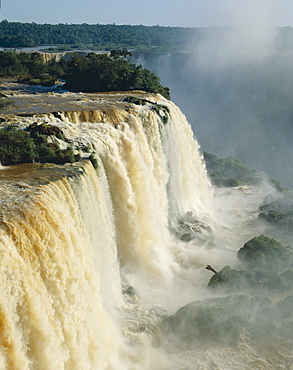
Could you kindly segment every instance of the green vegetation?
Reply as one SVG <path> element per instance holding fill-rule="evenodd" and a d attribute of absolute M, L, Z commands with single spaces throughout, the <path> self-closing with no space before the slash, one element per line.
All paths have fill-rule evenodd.
<path fill-rule="evenodd" d="M 98 161 L 95 155 L 92 153 L 89 158 L 89 159 L 91 162 L 94 168 L 97 169 L 98 167 Z"/>
<path fill-rule="evenodd" d="M 0 24 L 0 46 L 8 48 L 31 47 L 42 45 L 55 46 L 59 46 L 59 51 L 73 49 L 103 50 L 122 49 L 127 49 L 139 51 L 150 50 L 161 52 L 172 52 L 186 50 L 194 50 L 194 44 L 200 42 L 211 35 L 216 37 L 221 33 L 226 32 L 226 28 L 194 28 L 172 27 L 133 25 L 98 24 L 92 25 L 84 23 L 82 24 L 44 24 L 30 23 L 10 22 L 3 20 Z M 293 29 L 289 27 L 278 28 L 278 34 L 276 39 L 277 45 L 280 50 L 293 49 Z"/>
<path fill-rule="evenodd" d="M 285 269 L 292 268 L 293 260 L 293 249 L 290 247 L 285 247 L 280 243 L 274 239 L 261 235 L 250 240 L 239 250 L 237 255 L 240 261 L 244 262 L 252 269 L 256 269 L 260 271 L 265 271 L 280 272 Z"/>
<path fill-rule="evenodd" d="M 168 121 L 170 113 L 169 108 L 166 106 L 157 104 L 152 107 L 152 110 L 154 110 L 160 118 L 165 125 Z"/>
<path fill-rule="evenodd" d="M 128 52 L 114 50 L 109 54 L 102 54 L 90 53 L 86 55 L 73 54 L 72 59 L 68 62 L 66 75 L 64 76 L 67 82 L 64 87 L 72 91 L 94 92 L 107 91 L 117 91 L 140 90 L 148 92 L 159 93 L 170 99 L 169 89 L 161 85 L 158 76 L 146 69 L 131 63 L 126 59 L 129 54 Z"/>
<path fill-rule="evenodd" d="M 18 81 L 24 83 L 35 85 L 41 84 L 45 86 L 53 86 L 60 77 L 67 81 L 64 88 L 74 91 L 91 92 L 138 90 L 161 94 L 167 98 L 171 98 L 169 88 L 161 86 L 158 76 L 146 69 L 131 63 L 128 58 L 132 54 L 126 50 L 114 50 L 109 54 L 101 54 L 91 53 L 83 55 L 74 52 L 70 61 L 66 61 L 62 58 L 59 62 L 53 61 L 45 64 L 40 53 L 18 53 L 10 51 L 4 52 L 0 52 L 0 76 L 19 76 Z"/>
<path fill-rule="evenodd" d="M 200 39 L 202 31 L 198 28 L 167 27 L 155 26 L 149 27 L 141 25 L 137 26 L 108 24 L 104 25 L 98 24 L 94 25 L 84 24 L 57 24 L 59 25 L 30 23 L 10 22 L 3 20 L 0 24 L 0 46 L 5 47 L 32 47 L 40 45 L 66 45 L 80 49 L 89 47 L 94 50 L 131 49 L 142 50 L 154 48 L 167 51 L 175 51 L 186 47 L 189 43 L 190 39 Z"/>
<path fill-rule="evenodd" d="M 284 193 L 282 198 L 276 200 L 268 204 L 262 205 L 260 208 L 259 218 L 263 220 L 267 223 L 269 227 L 279 231 L 288 233 L 292 233 L 293 229 L 293 202 L 292 195 L 289 191 Z"/>
<path fill-rule="evenodd" d="M 214 185 L 220 186 L 224 186 L 233 187 L 248 184 L 254 185 L 258 182 L 257 171 L 250 169 L 244 165 L 241 161 L 234 157 L 219 158 L 215 155 L 210 153 L 204 152 L 204 157 L 208 173 Z"/>
<path fill-rule="evenodd" d="M 20 130 L 9 130 L 9 128 L 1 129 L 0 132 L 0 161 L 2 165 L 8 165 L 37 162 L 44 163 L 48 162 L 57 164 L 72 163 L 80 159 L 74 155 L 73 150 L 69 145 L 67 149 L 60 149 L 58 144 L 48 142 L 47 137 L 51 133 L 43 134 L 31 128 L 28 128 L 28 132 Z M 40 125 L 36 127 L 47 127 L 45 126 L 54 127 L 47 125 Z M 40 132 L 45 132 L 40 128 Z M 55 126 L 54 129 L 59 129 Z"/>
<path fill-rule="evenodd" d="M 229 266 L 225 266 L 221 271 L 217 272 L 209 265 L 206 268 L 214 273 L 208 284 L 208 287 L 227 293 L 239 292 L 245 289 L 253 288 L 255 290 L 279 291 L 292 290 L 293 286 L 293 248 L 289 246 L 284 246 L 276 240 L 265 235 L 261 235 L 253 238 L 244 244 L 242 248 L 238 250 L 237 257 L 242 264 L 243 270 L 234 270 Z"/>
<path fill-rule="evenodd" d="M 42 74 L 46 73 L 52 77 L 56 77 L 64 73 L 64 67 L 66 66 L 66 62 L 62 60 L 59 63 L 53 62 L 46 64 L 43 59 L 41 54 L 37 52 L 33 53 L 20 52 L 10 51 L 0 51 L 0 76 L 31 76 L 30 78 L 34 78 L 33 76 L 39 76 Z"/>
<path fill-rule="evenodd" d="M 48 87 L 50 87 L 54 86 L 57 82 L 58 81 L 56 77 L 55 76 L 51 76 L 48 74 L 36 74 L 38 75 L 21 77 L 18 80 L 19 84 L 20 83 L 31 85 L 40 85 Z"/>
<path fill-rule="evenodd" d="M 164 317 L 162 321 L 162 328 L 168 338 L 174 334 L 174 339 L 199 346 L 204 346 L 208 343 L 216 345 L 236 345 L 243 331 L 252 338 L 281 338 L 291 338 L 293 313 L 292 308 L 293 298 L 291 293 L 293 286 L 293 248 L 285 247 L 277 241 L 266 236 L 262 235 L 249 240 L 238 252 L 238 257 L 246 270 L 235 270 L 226 265 L 221 271 L 217 272 L 209 265 L 205 268 L 215 273 L 208 283 L 209 287 L 227 296 L 216 298 L 211 298 L 190 303 L 181 308 L 173 315 Z M 289 292 L 289 296 L 282 300 L 273 301 L 269 297 L 274 292 L 278 295 L 282 292 Z M 239 291 L 243 291 L 243 295 L 239 295 Z"/>
<path fill-rule="evenodd" d="M 35 150 L 35 146 L 34 141 L 29 134 L 23 131 L 12 131 L 1 129 L 0 132 L 0 161 L 2 165 L 6 165 L 24 163 L 32 163 L 36 159 L 37 155 Z"/>
<path fill-rule="evenodd" d="M 280 182 L 274 179 L 269 178 L 264 174 L 257 171 L 249 168 L 243 164 L 240 160 L 236 158 L 231 156 L 223 158 L 219 158 L 215 155 L 207 152 L 203 152 L 207 170 L 213 184 L 217 186 L 231 187 L 235 187 L 243 185 L 255 185 L 259 184 L 262 178 L 266 177 L 269 182 L 280 192 L 285 192 L 288 190 L 284 188 Z"/>

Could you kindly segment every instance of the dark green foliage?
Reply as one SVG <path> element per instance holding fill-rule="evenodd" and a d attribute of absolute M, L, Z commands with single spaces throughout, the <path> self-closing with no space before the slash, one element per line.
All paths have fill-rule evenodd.
<path fill-rule="evenodd" d="M 139 49 L 143 50 L 153 48 L 159 51 L 165 50 L 172 51 L 184 48 L 189 45 L 190 39 L 200 39 L 202 32 L 199 28 L 166 27 L 154 26 L 149 27 L 141 25 L 137 26 L 108 24 L 104 25 L 98 24 L 94 25 L 84 24 L 57 24 L 59 25 L 30 23 L 10 22 L 3 20 L 0 24 L 0 46 L 7 47 L 26 47 L 40 45 L 69 45 L 79 49 L 87 45 L 99 50 L 128 49 Z"/>
<path fill-rule="evenodd" d="M 285 247 L 280 243 L 274 239 L 261 235 L 250 240 L 239 250 L 237 256 L 239 260 L 244 262 L 252 269 L 256 269 L 262 271 L 280 272 L 292 267 L 293 259 L 293 249 L 290 247 Z"/>
<path fill-rule="evenodd" d="M 42 57 L 40 53 L 26 53 L 24 52 L 18 53 L 11 51 L 0 51 L 0 76 L 19 76 L 30 75 L 32 76 L 47 72 L 47 65 L 43 61 Z"/>
<path fill-rule="evenodd" d="M 271 203 L 261 206 L 260 209 L 259 218 L 267 222 L 270 227 L 280 231 L 284 231 L 287 233 L 292 233 L 293 229 L 293 203 L 292 194 L 289 192 L 284 192 L 282 198 L 278 199 Z"/>
<path fill-rule="evenodd" d="M 36 157 L 34 141 L 29 134 L 23 131 L 16 131 L 1 129 L 0 132 L 0 161 L 2 165 L 7 165 L 25 163 L 32 163 Z"/>
<path fill-rule="evenodd" d="M 57 78 L 53 76 L 51 76 L 47 74 L 38 74 L 33 76 L 31 75 L 27 76 L 18 78 L 18 82 L 30 85 L 40 85 L 48 87 L 51 87 L 55 85 L 57 81 Z"/>
<path fill-rule="evenodd" d="M 97 169 L 98 167 L 98 162 L 96 157 L 92 154 L 91 154 L 89 158 L 89 159 L 91 162 L 94 168 Z"/>
<path fill-rule="evenodd" d="M 156 104 L 157 105 L 153 105 L 152 110 L 154 110 L 160 118 L 165 125 L 168 121 L 170 113 L 169 108 L 167 106 Z"/>
<path fill-rule="evenodd" d="M 243 185 L 245 184 L 254 185 L 258 183 L 259 179 L 255 170 L 252 170 L 245 166 L 241 161 L 234 157 L 219 158 L 215 155 L 210 153 L 204 152 L 204 157 L 208 173 L 214 185 L 223 186 L 227 186 L 231 187 Z"/>
<path fill-rule="evenodd" d="M 283 193 L 287 192 L 288 189 L 283 186 L 278 180 L 271 178 L 269 179 L 271 183 L 279 192 L 283 192 Z"/>
<path fill-rule="evenodd" d="M 36 147 L 37 159 L 37 161 L 43 163 L 47 162 L 59 164 L 70 163 L 72 163 L 76 161 L 73 151 L 71 147 L 66 148 L 68 149 L 61 150 L 58 145 L 59 144 L 49 143 L 44 143 Z"/>
<path fill-rule="evenodd" d="M 219 158 L 215 155 L 207 152 L 203 152 L 207 170 L 210 177 L 212 181 L 213 185 L 219 186 L 230 187 L 235 187 L 243 185 L 256 185 L 260 183 L 262 178 L 266 178 L 272 185 L 277 190 L 281 192 L 285 192 L 288 190 L 283 187 L 279 181 L 272 179 L 261 173 L 249 168 L 243 164 L 240 160 L 232 156 L 223 158 Z"/>
<path fill-rule="evenodd" d="M 123 58 L 112 58 L 111 55 L 90 53 L 85 56 L 78 54 L 73 55 L 71 61 L 68 62 L 65 88 L 74 91 L 92 92 L 141 90 L 154 93 L 159 93 L 168 98 L 170 97 L 169 89 L 162 86 L 158 77 L 149 71 L 133 64 Z"/>
<path fill-rule="evenodd" d="M 75 156 L 71 147 L 63 150 L 59 148 L 59 145 L 54 143 L 48 143 L 46 136 L 51 135 L 60 136 L 60 130 L 58 127 L 47 125 L 39 125 L 33 124 L 28 128 L 28 132 L 20 130 L 15 131 L 7 129 L 0 129 L 0 161 L 2 165 L 10 165 L 24 163 L 40 162 L 44 163 L 48 162 L 57 164 L 72 163 L 79 159 Z"/>
<path fill-rule="evenodd" d="M 123 59 L 131 57 L 132 53 L 130 51 L 126 50 L 112 50 L 110 53 L 110 58 L 114 60 L 119 59 Z"/>
<path fill-rule="evenodd" d="M 34 85 L 53 86 L 56 82 L 58 77 L 65 78 L 67 82 L 64 88 L 74 91 L 92 92 L 115 91 L 140 90 L 155 93 L 159 93 L 169 99 L 170 95 L 169 88 L 161 86 L 158 76 L 146 69 L 131 63 L 125 58 L 132 53 L 126 51 L 113 50 L 110 54 L 101 54 L 91 53 L 84 55 L 74 53 L 71 60 L 67 62 L 62 59 L 58 62 L 45 63 L 40 53 L 30 53 L 0 52 L 0 76 L 19 76 L 18 82 Z"/>

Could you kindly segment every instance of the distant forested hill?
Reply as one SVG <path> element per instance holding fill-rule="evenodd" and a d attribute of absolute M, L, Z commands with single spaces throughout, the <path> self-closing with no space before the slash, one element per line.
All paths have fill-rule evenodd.
<path fill-rule="evenodd" d="M 3 20 L 0 24 L 0 46 L 16 48 L 19 47 L 31 47 L 43 45 L 64 45 L 78 47 L 87 46 L 93 49 L 105 50 L 122 49 L 130 49 L 143 50 L 153 48 L 157 51 L 174 52 L 187 50 L 193 48 L 195 43 L 199 42 L 208 35 L 212 34 L 217 35 L 222 32 L 227 32 L 226 28 L 200 28 L 166 27 L 158 26 L 99 24 L 94 25 L 86 24 L 44 24 L 30 23 L 10 22 Z M 278 45 L 279 49 L 293 49 L 293 27 L 283 27 L 278 29 Z M 235 32 L 232 27 L 231 33 Z"/>
<path fill-rule="evenodd" d="M 182 46 L 187 44 L 190 39 L 201 38 L 201 30 L 197 28 L 170 27 L 152 26 L 149 27 L 141 25 L 137 26 L 108 24 L 109 25 L 69 24 L 57 24 L 59 25 L 30 23 L 10 22 L 3 20 L 0 24 L 0 46 L 5 47 L 29 47 L 43 45 L 90 45 L 94 48 L 109 50 L 117 48 L 137 49 L 157 47 L 174 51 L 182 49 Z"/>

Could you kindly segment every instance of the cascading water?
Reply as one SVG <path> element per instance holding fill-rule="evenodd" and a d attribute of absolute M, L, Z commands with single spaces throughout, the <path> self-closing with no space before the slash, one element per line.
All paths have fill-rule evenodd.
<path fill-rule="evenodd" d="M 0 229 L 1 267 L 0 324 L 1 330 L 0 367 L 4 369 L 157 369 L 162 369 L 237 368 L 236 349 L 227 349 L 206 353 L 201 349 L 175 348 L 165 343 L 166 339 L 161 330 L 161 319 L 189 302 L 214 295 L 204 288 L 208 280 L 204 268 L 207 263 L 218 264 L 222 254 L 228 262 L 233 261 L 235 251 L 243 241 L 241 233 L 244 223 L 256 217 L 254 212 L 268 191 L 250 191 L 249 195 L 241 190 L 214 191 L 208 179 L 199 147 L 185 118 L 176 106 L 159 96 L 143 95 L 145 105 L 122 103 L 121 95 L 107 96 L 87 98 L 81 95 L 73 102 L 81 109 L 23 116 L 7 115 L 6 122 L 24 128 L 35 122 L 61 127 L 67 141 L 77 148 L 92 147 L 97 159 L 97 169 L 88 161 L 60 166 L 35 164 L 19 165 L 1 168 Z M 223 218 L 224 208 L 230 199 L 229 210 L 237 207 L 239 211 Z M 247 351 L 243 350 L 241 357 L 242 364 L 248 364 Z M 256 225 L 251 225 L 245 235 L 255 235 Z M 47 97 L 54 107 L 54 94 Z M 258 356 L 255 348 L 251 361 Z M 63 97 L 56 94 L 56 101 Z M 225 240 L 228 234 L 231 242 Z"/>

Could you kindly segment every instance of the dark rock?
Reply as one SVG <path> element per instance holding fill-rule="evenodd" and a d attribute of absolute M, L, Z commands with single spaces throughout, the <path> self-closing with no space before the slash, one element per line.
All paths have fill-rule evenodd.
<path fill-rule="evenodd" d="M 263 271 L 268 271 L 271 273 L 278 273 L 283 271 L 289 268 L 291 268 L 293 260 L 293 249 L 290 247 L 285 247 L 280 243 L 274 239 L 261 235 L 250 240 L 239 250 L 237 256 L 240 261 L 245 262 L 248 267 L 254 270 Z"/>
<path fill-rule="evenodd" d="M 207 344 L 221 346 L 232 345 L 236 345 L 240 336 L 244 331 L 250 334 L 254 338 L 266 338 L 274 336 L 278 329 L 277 319 L 283 319 L 292 316 L 292 298 L 287 298 L 276 307 L 273 306 L 270 298 L 263 296 L 230 295 L 222 298 L 205 299 L 204 301 L 193 302 L 179 309 L 174 315 L 166 317 L 162 321 L 162 328 L 166 336 L 176 340 L 198 346 Z"/>
<path fill-rule="evenodd" d="M 52 135 L 58 137 L 63 136 L 63 132 L 59 127 L 47 124 L 39 124 L 36 122 L 34 122 L 34 123 L 27 127 L 26 131 L 28 131 L 33 134 L 35 134 L 37 133 L 41 135 L 50 136 Z"/>
<path fill-rule="evenodd" d="M 266 212 L 261 212 L 258 217 L 266 221 L 270 222 L 275 223 L 283 219 L 284 217 L 284 215 L 278 212 L 273 210 L 269 210 L 266 214 Z"/>
<path fill-rule="evenodd" d="M 255 283 L 255 280 L 253 274 L 247 271 L 242 270 L 238 271 L 238 270 L 231 269 L 231 267 L 227 265 L 219 272 L 215 272 L 215 270 L 211 270 L 208 265 L 207 268 L 215 273 L 215 274 L 210 280 L 208 284 L 210 288 L 218 288 L 222 289 L 226 291 L 235 292 L 252 287 Z"/>
<path fill-rule="evenodd" d="M 184 234 L 180 237 L 181 242 L 182 241 L 188 242 L 192 240 L 190 239 L 192 239 L 190 234 L 188 233 Z"/>
<path fill-rule="evenodd" d="M 236 344 L 238 338 L 243 328 L 249 320 L 250 305 L 250 301 L 249 297 L 242 295 L 233 295 L 222 298 L 206 299 L 202 301 L 193 302 L 181 308 L 173 315 L 168 317 L 163 320 L 163 329 L 167 335 L 173 335 L 185 342 L 213 342 L 220 345 L 232 344 Z"/>

